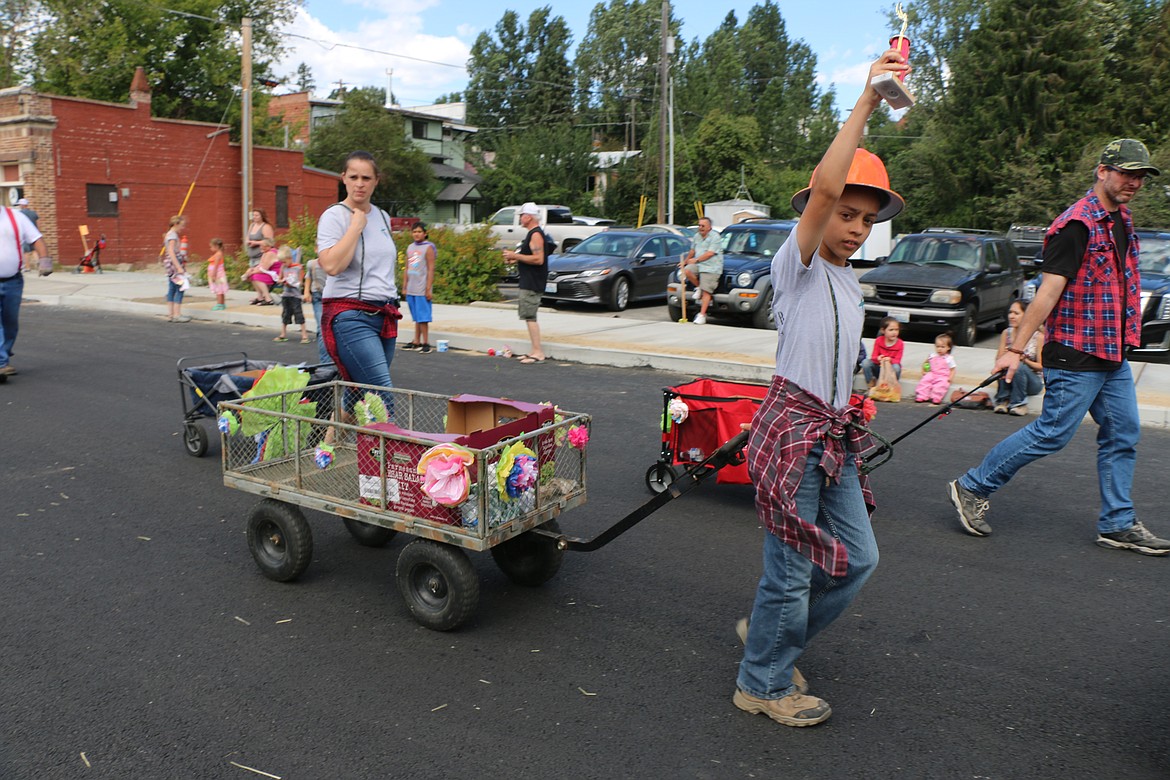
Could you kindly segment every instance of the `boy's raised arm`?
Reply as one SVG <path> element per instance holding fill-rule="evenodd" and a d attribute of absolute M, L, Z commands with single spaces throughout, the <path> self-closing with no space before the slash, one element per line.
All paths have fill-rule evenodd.
<path fill-rule="evenodd" d="M 886 72 L 901 73 L 910 69 L 903 56 L 893 49 L 885 52 L 871 65 L 864 90 L 818 166 L 812 181 L 808 201 L 796 229 L 801 260 L 805 267 L 809 265 L 820 244 L 832 213 L 844 189 L 848 172 L 868 119 L 881 101 L 881 96 L 869 83 L 874 77 Z"/>

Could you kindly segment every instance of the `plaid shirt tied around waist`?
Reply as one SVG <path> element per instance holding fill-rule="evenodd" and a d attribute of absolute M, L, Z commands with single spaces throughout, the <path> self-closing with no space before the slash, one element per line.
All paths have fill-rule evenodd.
<path fill-rule="evenodd" d="M 1086 196 L 1072 205 L 1053 222 L 1046 233 L 1046 242 L 1070 221 L 1079 221 L 1088 227 L 1089 238 L 1085 257 L 1075 278 L 1070 279 L 1046 323 L 1049 338 L 1073 349 L 1110 361 L 1121 361 L 1124 357 L 1122 346 L 1141 347 L 1141 311 L 1139 266 L 1139 239 L 1135 233 L 1130 209 L 1122 204 L 1119 208 L 1128 242 L 1123 275 L 1119 275 L 1116 246 L 1113 239 L 1113 220 L 1091 190 Z M 1125 333 L 1120 332 L 1124 322 Z"/>
<path fill-rule="evenodd" d="M 814 518 L 804 519 L 798 515 L 795 496 L 803 478 L 808 454 L 817 443 L 823 443 L 824 451 L 819 465 L 828 480 L 838 481 L 846 458 L 852 458 L 860 465 L 861 455 L 875 443 L 863 426 L 862 411 L 852 406 L 840 412 L 784 377 L 775 376 L 764 401 L 753 419 L 748 444 L 748 470 L 756 489 L 756 508 L 768 531 L 807 558 L 833 578 L 843 578 L 847 573 L 848 555 L 845 545 L 828 531 L 817 526 Z M 867 475 L 858 475 L 864 501 L 871 515 L 875 506 Z"/>

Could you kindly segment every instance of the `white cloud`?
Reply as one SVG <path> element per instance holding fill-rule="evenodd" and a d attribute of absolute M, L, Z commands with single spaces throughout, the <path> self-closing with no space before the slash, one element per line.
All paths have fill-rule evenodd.
<path fill-rule="evenodd" d="M 421 20 L 415 13 L 427 4 L 411 3 L 407 12 L 407 4 L 398 0 L 368 0 L 363 5 L 380 12 L 358 21 L 355 27 L 334 29 L 301 7 L 287 31 L 301 37 L 288 37 L 289 51 L 275 69 L 279 75 L 292 75 L 301 61 L 309 66 L 316 84 L 315 95 L 324 96 L 334 89 L 339 80 L 350 86 L 386 86 L 388 69 L 393 69 L 393 91 L 404 105 L 419 105 L 431 102 L 441 94 L 464 89 L 467 78 L 465 66 L 470 51 L 468 45 L 455 36 L 434 36 L 421 32 Z"/>

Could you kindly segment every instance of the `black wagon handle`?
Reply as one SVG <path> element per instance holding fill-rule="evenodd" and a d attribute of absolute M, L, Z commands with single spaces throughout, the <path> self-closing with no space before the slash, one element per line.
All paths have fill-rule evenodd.
<path fill-rule="evenodd" d="M 939 409 L 931 412 L 930 416 L 899 436 L 889 441 L 877 437 L 882 444 L 876 449 L 862 458 L 863 473 L 868 473 L 887 462 L 893 454 L 893 446 L 911 435 L 932 421 L 945 416 L 959 403 L 974 393 L 1007 375 L 1005 368 L 989 376 L 978 385 Z M 876 464 L 869 465 L 873 460 L 884 454 L 886 456 Z"/>

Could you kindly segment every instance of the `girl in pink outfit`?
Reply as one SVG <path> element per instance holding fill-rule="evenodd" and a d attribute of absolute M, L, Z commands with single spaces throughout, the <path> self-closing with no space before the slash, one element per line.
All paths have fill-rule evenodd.
<path fill-rule="evenodd" d="M 955 373 L 956 364 L 950 353 L 953 345 L 953 340 L 950 331 L 937 336 L 934 342 L 935 346 L 935 354 L 928 359 L 929 368 L 916 386 L 916 402 L 931 402 L 935 404 L 942 403 L 951 384 Z"/>

